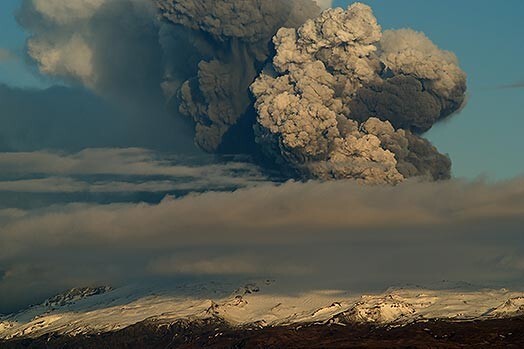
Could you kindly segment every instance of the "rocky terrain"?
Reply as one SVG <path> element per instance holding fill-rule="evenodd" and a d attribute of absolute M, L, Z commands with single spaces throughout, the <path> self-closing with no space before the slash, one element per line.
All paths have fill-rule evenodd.
<path fill-rule="evenodd" d="M 74 336 L 49 334 L 33 339 L 15 339 L 1 343 L 0 347 L 8 349 L 29 348 L 58 348 L 63 349 L 96 348 L 126 348 L 131 349 L 178 348 L 343 348 L 524 348 L 524 318 L 518 318 L 457 322 L 446 320 L 421 321 L 398 327 L 380 326 L 369 324 L 315 324 L 292 326 L 282 326 L 258 328 L 236 328 L 220 322 L 207 321 L 187 322 L 183 321 L 162 325 L 152 322 L 144 321 L 121 330 L 107 333 Z"/>

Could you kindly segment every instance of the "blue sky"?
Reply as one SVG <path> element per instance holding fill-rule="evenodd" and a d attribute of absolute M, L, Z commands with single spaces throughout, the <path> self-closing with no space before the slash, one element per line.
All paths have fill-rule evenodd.
<path fill-rule="evenodd" d="M 19 0 L 2 0 L 0 3 L 0 49 L 5 49 L 11 52 L 14 58 L 0 63 L 0 82 L 14 86 L 19 86 L 24 87 L 28 86 L 35 87 L 44 87 L 46 84 L 42 78 L 38 78 L 24 62 L 24 47 L 26 35 L 18 25 L 14 15 L 21 1 Z"/>
<path fill-rule="evenodd" d="M 524 35 L 524 27 L 521 23 L 521 17 L 524 12 L 524 2 L 520 0 L 508 0 L 496 3 L 485 0 L 444 0 L 432 1 L 390 0 L 368 0 L 364 2 L 372 6 L 380 23 L 384 29 L 410 27 L 424 32 L 441 47 L 455 52 L 459 58 L 463 69 L 468 73 L 469 87 L 469 103 L 461 114 L 437 126 L 426 135 L 441 151 L 450 155 L 453 161 L 454 176 L 472 178 L 485 175 L 492 179 L 502 179 L 524 174 L 524 157 L 521 153 L 524 125 L 524 88 L 500 88 L 500 86 L 524 82 L 524 75 L 521 65 L 524 55 L 524 45 L 518 45 Z M 23 49 L 26 35 L 17 24 L 13 14 L 21 0 L 1 0 L 0 5 L 0 47 L 13 52 L 16 58 L 0 63 L 0 83 L 25 87 L 44 87 L 49 83 L 36 76 L 24 61 Z M 347 6 L 351 1 L 337 0 L 335 6 Z"/>

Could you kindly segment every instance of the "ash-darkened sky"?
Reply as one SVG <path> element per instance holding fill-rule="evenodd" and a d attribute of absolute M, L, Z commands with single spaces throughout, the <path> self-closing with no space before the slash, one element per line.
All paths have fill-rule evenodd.
<path fill-rule="evenodd" d="M 404 283 L 428 284 L 445 279 L 491 286 L 523 287 L 522 229 L 524 217 L 524 163 L 521 151 L 523 78 L 519 68 L 524 48 L 517 44 L 524 33 L 518 17 L 524 6 L 519 0 L 496 5 L 485 1 L 366 1 L 356 4 L 336 0 L 328 11 L 330 1 L 294 0 L 207 1 L 155 0 L 5 0 L 0 5 L 0 314 L 18 309 L 67 288 L 92 285 L 124 285 L 138 282 L 207 279 L 270 277 L 287 280 L 293 289 L 344 288 L 356 292 L 378 290 Z"/>

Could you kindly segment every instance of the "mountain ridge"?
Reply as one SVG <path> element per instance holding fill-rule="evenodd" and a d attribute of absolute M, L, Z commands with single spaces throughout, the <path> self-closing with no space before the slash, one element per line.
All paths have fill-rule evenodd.
<path fill-rule="evenodd" d="M 515 318 L 524 315 L 524 293 L 516 292 L 505 289 L 482 289 L 476 290 L 461 288 L 435 289 L 411 288 L 391 288 L 380 294 L 352 294 L 338 290 L 318 290 L 295 295 L 280 293 L 277 282 L 265 281 L 247 284 L 235 289 L 232 284 L 208 283 L 179 285 L 174 289 L 154 292 L 150 289 L 118 288 L 103 286 L 92 288 L 77 288 L 48 299 L 42 303 L 15 314 L 0 317 L 0 340 L 6 341 L 41 338 L 47 336 L 86 336 L 121 331 L 131 326 L 153 324 L 160 327 L 186 323 L 189 328 L 201 322 L 218 323 L 229 329 L 243 330 L 276 327 L 310 326 L 317 325 L 327 326 L 336 325 L 344 326 L 367 325 L 388 328 L 400 327 L 421 322 L 436 321 L 459 322 Z"/>

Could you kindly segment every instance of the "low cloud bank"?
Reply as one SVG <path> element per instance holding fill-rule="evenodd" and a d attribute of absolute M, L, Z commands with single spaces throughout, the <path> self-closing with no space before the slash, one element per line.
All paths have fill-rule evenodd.
<path fill-rule="evenodd" d="M 265 184 L 232 192 L 212 192 L 190 195 L 180 198 L 167 197 L 158 204 L 80 204 L 56 205 L 46 209 L 32 210 L 8 209 L 0 210 L 0 268 L 2 275 L 0 286 L 0 312 L 9 311 L 64 288 L 88 284 L 121 284 L 153 278 L 172 280 L 181 277 L 272 277 L 293 280 L 307 288 L 324 287 L 343 287 L 352 290 L 370 290 L 406 282 L 433 282 L 436 278 L 504 285 L 521 285 L 522 279 L 524 204 L 524 179 L 496 183 L 454 181 L 431 183 L 410 181 L 394 187 L 386 186 L 363 187 L 351 182 Z"/>
<path fill-rule="evenodd" d="M 269 182 L 269 178 L 261 169 L 242 157 L 173 155 L 140 148 L 89 148 L 76 153 L 69 153 L 48 151 L 0 153 L 0 208 L 13 208 L 32 209 L 57 204 L 82 201 L 88 203 L 137 202 L 144 201 L 157 204 L 166 194 L 180 196 L 192 192 L 201 192 L 213 190 L 232 190 Z"/>

